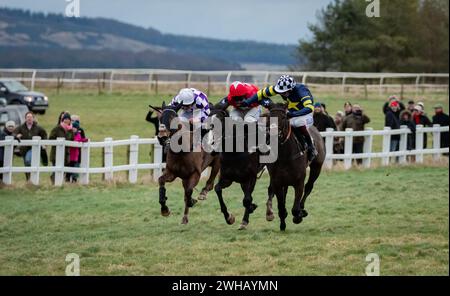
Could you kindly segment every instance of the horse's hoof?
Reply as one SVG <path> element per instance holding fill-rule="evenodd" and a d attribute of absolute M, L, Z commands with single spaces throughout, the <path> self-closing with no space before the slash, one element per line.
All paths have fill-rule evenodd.
<path fill-rule="evenodd" d="M 266 214 L 266 220 L 270 222 L 274 220 L 274 218 L 275 218 L 273 213 L 270 213 Z"/>
<path fill-rule="evenodd" d="M 206 200 L 207 198 L 207 193 L 201 193 L 198 198 L 198 200 Z"/>
<path fill-rule="evenodd" d="M 170 215 L 170 211 L 167 207 L 163 209 L 161 209 L 161 215 L 165 217 L 168 217 Z"/>
<path fill-rule="evenodd" d="M 293 219 L 293 223 L 296 224 L 300 224 L 302 222 L 303 218 L 302 216 L 294 216 Z"/>
<path fill-rule="evenodd" d="M 286 229 L 286 223 L 282 222 L 280 225 L 280 229 L 281 231 L 285 231 Z"/>
<path fill-rule="evenodd" d="M 230 213 L 228 219 L 227 217 L 226 221 L 228 225 L 233 225 L 235 223 L 235 219 L 234 215 Z"/>
<path fill-rule="evenodd" d="M 183 216 L 181 224 L 185 225 L 188 224 L 189 220 L 188 222 L 188 217 L 187 216 Z"/>
<path fill-rule="evenodd" d="M 308 212 L 306 210 L 302 209 L 301 212 L 301 216 L 304 218 L 308 216 Z"/>
<path fill-rule="evenodd" d="M 239 229 L 240 230 L 246 230 L 248 225 L 248 223 L 243 221 L 240 226 Z"/>

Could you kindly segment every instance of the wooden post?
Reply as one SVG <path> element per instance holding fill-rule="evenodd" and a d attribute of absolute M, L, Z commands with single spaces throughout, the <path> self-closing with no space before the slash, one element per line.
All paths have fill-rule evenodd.
<path fill-rule="evenodd" d="M 32 145 L 32 150 L 31 167 L 33 171 L 30 174 L 30 180 L 33 185 L 39 185 L 39 177 L 40 157 L 40 153 L 41 147 L 40 143 L 41 137 L 35 135 L 32 139 L 33 141 L 37 141 L 37 143 Z"/>
<path fill-rule="evenodd" d="M 352 136 L 353 129 L 349 128 L 348 128 L 344 131 L 346 131 L 345 142 L 344 154 L 345 156 L 344 163 L 344 167 L 346 170 L 351 168 L 352 164 L 353 156 L 352 158 L 353 148 L 353 134 Z"/>
<path fill-rule="evenodd" d="M 363 152 L 364 154 L 368 154 L 372 153 L 373 138 L 373 134 L 371 133 L 370 135 L 366 136 L 365 137 L 363 148 Z M 371 164 L 371 157 L 369 156 L 370 157 L 363 158 L 362 163 L 363 167 L 366 168 L 370 168 Z M 373 130 L 373 128 L 367 128 L 364 130 L 372 132 Z"/>
<path fill-rule="evenodd" d="M 325 138 L 325 143 L 326 155 L 328 156 L 332 156 L 334 153 L 333 148 L 334 140 L 334 136 L 332 135 L 327 135 Z M 326 168 L 329 169 L 331 169 L 333 165 L 333 159 L 329 158 L 326 158 L 324 163 Z M 332 128 L 328 128 L 327 127 L 326 132 L 332 132 L 335 130 Z"/>
<path fill-rule="evenodd" d="M 416 163 L 423 163 L 423 152 L 424 138 L 423 125 L 417 125 L 416 130 Z"/>
<path fill-rule="evenodd" d="M 54 185 L 57 186 L 62 186 L 63 184 L 64 179 L 65 159 L 65 138 L 59 137 L 58 139 L 57 137 L 56 149 L 55 166 L 56 170 L 54 174 Z"/>
<path fill-rule="evenodd" d="M 156 74 L 154 74 L 155 88 L 155 94 L 158 95 L 158 75 Z"/>
<path fill-rule="evenodd" d="M 211 78 L 208 74 L 207 81 L 207 94 L 208 98 L 210 96 L 211 88 Z"/>
<path fill-rule="evenodd" d="M 90 142 L 87 142 L 82 144 L 81 151 L 81 161 L 80 166 L 83 170 L 83 171 L 80 175 L 80 184 L 84 185 L 88 185 L 89 183 L 89 177 L 90 157 Z"/>
<path fill-rule="evenodd" d="M 4 162 L 3 167 L 5 168 L 9 168 L 9 170 L 8 171 L 3 173 L 3 183 L 7 185 L 11 185 L 12 183 L 12 169 L 13 165 L 14 145 L 14 137 L 10 136 L 7 136 L 6 138 L 5 136 L 6 146 L 4 146 Z"/>
<path fill-rule="evenodd" d="M 437 131 L 433 131 L 433 149 L 440 149 L 441 147 L 440 140 L 440 135 L 441 135 L 439 130 L 435 130 Z M 433 153 L 433 159 L 434 161 L 438 161 L 440 159 L 441 155 L 441 153 Z M 439 129 L 440 125 L 438 124 L 436 124 L 432 126 L 436 129 Z"/>
<path fill-rule="evenodd" d="M 368 81 L 364 80 L 364 87 L 365 95 L 365 99 L 368 100 L 368 89 L 367 82 Z"/>
<path fill-rule="evenodd" d="M 383 143 L 382 152 L 385 153 L 389 153 L 390 151 L 391 136 L 390 134 L 386 134 L 384 135 L 383 136 Z M 381 161 L 383 166 L 385 166 L 389 165 L 390 159 L 390 157 L 388 156 L 383 156 Z M 391 128 L 389 127 L 384 127 L 384 131 L 391 131 Z"/>
<path fill-rule="evenodd" d="M 406 164 L 407 162 L 407 157 L 406 153 L 409 152 L 407 150 L 407 142 L 408 134 L 409 130 L 407 126 L 403 125 L 400 127 L 403 133 L 400 136 L 400 138 L 399 151 L 404 153 L 406 154 L 399 156 L 399 163 L 402 164 Z"/>
<path fill-rule="evenodd" d="M 104 168 L 106 168 L 106 170 L 104 174 L 104 180 L 107 181 L 112 181 L 113 179 L 113 153 L 112 138 L 105 138 L 104 140 L 105 144 L 104 149 Z"/>
<path fill-rule="evenodd" d="M 139 146 L 138 142 L 139 137 L 133 134 L 130 138 L 131 142 L 129 148 L 129 164 L 131 167 L 128 172 L 128 178 L 129 182 L 133 184 L 137 182 L 138 175 L 137 164 L 138 164 Z"/>

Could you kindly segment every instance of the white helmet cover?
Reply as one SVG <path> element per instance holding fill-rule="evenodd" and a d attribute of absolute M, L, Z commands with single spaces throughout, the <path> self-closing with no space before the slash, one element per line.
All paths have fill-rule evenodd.
<path fill-rule="evenodd" d="M 188 106 L 193 104 L 195 98 L 193 90 L 189 88 L 183 88 L 185 89 L 181 89 L 176 98 L 177 102 L 183 105 Z"/>

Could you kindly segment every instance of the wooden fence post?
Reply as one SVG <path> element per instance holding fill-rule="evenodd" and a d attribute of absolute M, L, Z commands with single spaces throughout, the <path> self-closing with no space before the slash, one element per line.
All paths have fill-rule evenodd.
<path fill-rule="evenodd" d="M 10 136 L 6 136 L 8 137 L 5 137 L 5 142 L 6 140 L 7 144 L 4 148 L 4 165 L 3 163 L 4 168 L 9 168 L 8 172 L 3 173 L 3 183 L 7 185 L 11 185 L 12 183 L 12 169 L 13 165 L 14 145 L 14 137 Z"/>
<path fill-rule="evenodd" d="M 138 164 L 139 146 L 138 141 L 139 137 L 133 134 L 130 138 L 131 142 L 129 148 L 129 164 L 131 167 L 128 172 L 128 178 L 129 182 L 133 184 L 137 182 L 138 175 L 137 164 Z"/>
<path fill-rule="evenodd" d="M 352 160 L 353 160 L 352 156 L 353 150 L 353 134 L 352 136 L 353 129 L 349 128 L 348 128 L 344 131 L 346 131 L 345 142 L 344 154 L 345 156 L 344 163 L 344 167 L 346 170 L 351 168 L 352 164 Z"/>
<path fill-rule="evenodd" d="M 423 163 L 423 152 L 424 138 L 423 125 L 417 125 L 416 130 L 416 155 L 415 160 L 416 158 L 416 163 Z"/>
<path fill-rule="evenodd" d="M 367 136 L 365 136 L 365 138 L 363 146 L 363 152 L 364 154 L 368 154 L 372 153 L 373 138 L 373 134 L 372 133 Z M 369 156 L 370 157 L 363 158 L 362 163 L 363 167 L 366 168 L 370 168 L 371 164 L 371 157 Z M 367 128 L 364 130 L 372 132 L 373 130 L 373 128 Z"/>
<path fill-rule="evenodd" d="M 153 162 L 158 165 L 162 165 L 162 159 L 163 151 L 162 147 L 159 143 L 155 143 L 157 144 L 154 144 L 154 153 L 153 157 L 154 161 Z M 162 174 L 162 168 L 160 167 L 158 168 L 153 170 L 153 179 L 156 183 Z"/>
<path fill-rule="evenodd" d="M 57 186 L 62 186 L 63 184 L 64 179 L 65 153 L 65 138 L 59 137 L 58 139 L 57 137 L 56 149 L 55 166 L 56 170 L 54 174 L 54 185 Z"/>
<path fill-rule="evenodd" d="M 106 170 L 104 174 L 104 180 L 107 181 L 112 181 L 113 179 L 113 153 L 112 138 L 105 138 L 104 141 L 105 141 L 104 152 L 104 168 L 106 168 Z"/>
<path fill-rule="evenodd" d="M 434 126 L 433 127 L 433 128 L 437 129 L 433 131 L 433 149 L 439 149 L 441 148 L 440 139 L 441 141 L 440 136 L 441 135 L 439 130 L 440 126 L 439 124 L 432 125 Z M 433 159 L 434 161 L 438 161 L 440 159 L 441 155 L 441 153 L 437 153 L 439 152 L 433 154 Z"/>
<path fill-rule="evenodd" d="M 325 138 L 325 142 L 326 156 L 332 156 L 334 153 L 333 148 L 334 140 L 334 136 L 332 135 L 327 135 Z M 333 164 L 333 159 L 329 158 L 326 158 L 325 161 L 325 168 L 330 169 L 332 168 Z M 335 130 L 332 128 L 328 128 L 327 127 L 326 132 L 332 132 Z"/>
<path fill-rule="evenodd" d="M 400 156 L 399 157 L 399 162 L 400 164 L 404 164 L 407 163 L 407 157 L 406 153 L 408 152 L 407 149 L 407 141 L 409 130 L 407 126 L 403 125 L 400 127 L 403 132 L 400 136 L 399 151 L 405 153 Z"/>
<path fill-rule="evenodd" d="M 32 139 L 33 141 L 37 141 L 37 143 L 32 145 L 32 150 L 31 167 L 33 171 L 30 174 L 30 180 L 33 185 L 39 185 L 39 177 L 40 157 L 41 159 L 40 154 L 41 147 L 40 143 L 41 137 L 35 135 Z"/>
<path fill-rule="evenodd" d="M 390 134 L 386 134 L 384 135 L 383 136 L 383 143 L 382 152 L 385 153 L 389 153 L 390 151 L 391 136 Z M 390 157 L 388 156 L 383 156 L 381 160 L 382 165 L 384 166 L 388 166 L 390 162 Z M 391 131 L 391 128 L 389 127 L 384 127 L 384 131 Z"/>
<path fill-rule="evenodd" d="M 89 177 L 90 157 L 90 143 L 89 141 L 87 142 L 82 144 L 81 151 L 81 161 L 80 166 L 83 170 L 83 171 L 80 175 L 80 184 L 87 185 L 89 184 Z"/>

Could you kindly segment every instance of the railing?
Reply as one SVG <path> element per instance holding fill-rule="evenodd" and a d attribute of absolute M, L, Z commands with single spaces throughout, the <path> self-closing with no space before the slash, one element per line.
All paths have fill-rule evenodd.
<path fill-rule="evenodd" d="M 449 126 L 443 127 L 436 125 L 432 127 L 425 127 L 417 124 L 415 136 L 415 150 L 407 150 L 407 137 L 411 132 L 405 125 L 398 129 L 392 130 L 388 126 L 381 130 L 376 131 L 371 128 L 361 131 L 354 131 L 350 128 L 345 131 L 333 131 L 333 129 L 328 129 L 320 134 L 325 138 L 325 145 L 327 154 L 324 166 L 330 170 L 333 166 L 333 160 L 343 160 L 345 169 L 352 168 L 352 160 L 357 159 L 362 159 L 362 166 L 370 169 L 373 159 L 380 158 L 382 167 L 390 164 L 391 157 L 398 157 L 398 164 L 407 164 L 407 156 L 415 156 L 415 163 L 423 163 L 424 155 L 428 154 L 432 154 L 434 160 L 438 160 L 443 153 L 449 153 L 449 148 L 441 148 L 440 141 L 441 133 L 449 131 Z M 334 137 L 340 137 L 344 138 L 344 144 L 345 150 L 343 154 L 333 154 Z M 354 137 L 364 137 L 363 153 L 352 153 Z M 374 136 L 382 136 L 382 152 L 373 152 L 373 140 Z M 429 149 L 424 149 L 424 133 L 432 133 L 433 139 L 433 148 Z M 399 151 L 390 151 L 391 141 L 392 135 L 400 135 Z"/>
<path fill-rule="evenodd" d="M 58 90 L 64 86 L 73 89 L 77 86 L 94 85 L 101 91 L 112 92 L 118 86 L 125 86 L 129 87 L 140 86 L 157 93 L 161 86 L 167 86 L 188 87 L 200 85 L 209 92 L 211 88 L 218 87 L 221 92 L 226 91 L 233 80 L 243 80 L 254 83 L 260 86 L 265 86 L 272 82 L 282 74 L 288 74 L 293 76 L 301 82 L 310 86 L 331 85 L 339 87 L 344 94 L 349 86 L 364 86 L 365 90 L 376 88 L 382 95 L 387 87 L 394 87 L 403 89 L 404 86 L 409 86 L 418 94 L 421 89 L 430 88 L 440 88 L 448 93 L 449 73 L 442 74 L 436 73 L 431 74 L 419 73 L 364 73 L 342 72 L 314 72 L 248 71 L 195 71 L 152 69 L 0 69 L 0 78 L 7 79 L 16 79 L 25 83 L 29 83 L 31 90 L 35 88 L 37 83 L 56 85 Z"/>
<path fill-rule="evenodd" d="M 54 185 L 60 186 L 64 183 L 64 173 L 76 173 L 80 175 L 80 184 L 89 184 L 89 175 L 94 174 L 103 174 L 105 180 L 113 180 L 115 172 L 128 171 L 128 181 L 135 184 L 138 179 L 138 170 L 153 170 L 153 180 L 157 181 L 165 165 L 162 161 L 162 148 L 156 139 L 141 139 L 137 136 L 132 135 L 130 139 L 114 141 L 110 138 L 106 138 L 104 142 L 89 142 L 83 143 L 68 141 L 61 137 L 56 140 L 41 140 L 40 137 L 35 137 L 31 140 L 23 140 L 19 143 L 12 137 L 7 137 L 5 141 L 0 141 L 0 147 L 4 147 L 4 165 L 0 170 L 3 175 L 3 183 L 12 184 L 12 173 L 30 173 L 30 182 L 36 185 L 40 184 L 40 173 L 50 172 L 54 174 Z M 394 131 L 387 127 L 383 130 L 374 130 L 369 128 L 364 131 L 354 131 L 350 129 L 343 131 L 334 131 L 330 129 L 320 134 L 325 138 L 325 143 L 327 154 L 324 166 L 330 170 L 333 166 L 333 160 L 343 160 L 345 170 L 352 168 L 352 159 L 362 159 L 362 167 L 371 168 L 372 160 L 377 158 L 381 159 L 381 165 L 385 166 L 390 165 L 390 157 L 398 157 L 398 164 L 407 164 L 407 156 L 415 155 L 415 163 L 423 163 L 424 155 L 432 154 L 435 161 L 439 160 L 443 153 L 449 153 L 449 148 L 440 148 L 440 141 L 441 133 L 449 131 L 449 127 L 442 127 L 438 125 L 431 127 L 425 127 L 418 125 L 416 131 L 415 150 L 407 150 L 407 137 L 411 132 L 405 125 Z M 30 167 L 13 167 L 13 154 L 15 146 L 31 146 L 32 155 Z M 76 147 L 81 149 L 81 160 L 80 167 L 65 167 L 65 147 Z M 55 165 L 44 167 L 40 166 L 41 158 L 41 146 L 56 146 L 56 152 Z M 113 166 L 113 147 L 128 146 L 129 160 L 127 165 Z M 153 163 L 138 163 L 139 145 L 154 145 Z M 103 148 L 104 167 L 90 167 L 90 154 L 91 148 Z M 365 136 L 363 153 L 359 154 L 352 152 L 353 137 Z M 334 137 L 343 137 L 345 141 L 345 150 L 343 154 L 333 154 Z M 372 152 L 375 135 L 383 137 L 382 152 Z M 400 135 L 399 151 L 390 151 L 391 135 Z M 424 133 L 431 133 L 433 137 L 433 147 L 429 149 L 424 149 Z"/>

